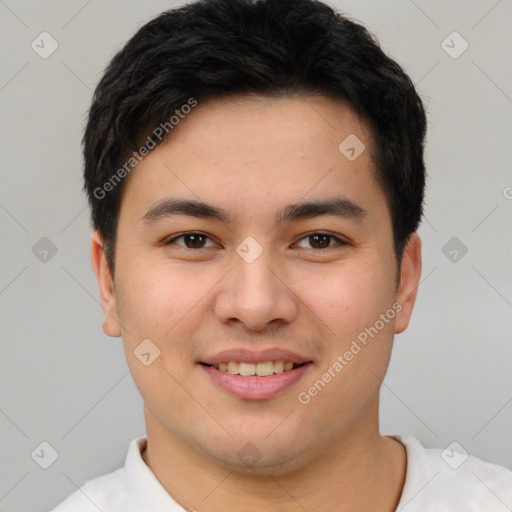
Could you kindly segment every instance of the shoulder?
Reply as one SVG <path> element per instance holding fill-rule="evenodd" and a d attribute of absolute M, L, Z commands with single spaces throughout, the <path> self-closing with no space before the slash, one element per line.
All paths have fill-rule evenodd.
<path fill-rule="evenodd" d="M 115 471 L 95 478 L 87 481 L 78 489 L 56 507 L 50 512 L 98 512 L 98 510 L 122 510 L 118 507 L 123 505 L 123 497 L 126 497 L 126 487 L 124 473 L 124 468 L 120 468 Z"/>
<path fill-rule="evenodd" d="M 458 510 L 462 507 L 467 512 L 485 511 L 490 512 L 508 512 L 512 504 L 512 472 L 505 467 L 485 461 L 469 454 L 459 443 L 453 442 L 443 449 L 433 448 L 425 448 L 413 435 L 397 435 L 392 437 L 403 443 L 407 452 L 407 462 L 406 479 L 397 511 L 409 503 L 407 510 L 424 512 L 432 507 L 438 512 Z"/>
<path fill-rule="evenodd" d="M 132 440 L 128 448 L 124 466 L 109 473 L 88 480 L 50 512 L 98 512 L 98 510 L 113 512 L 121 511 L 127 512 L 133 503 L 133 491 L 134 483 L 140 479 L 140 473 L 149 472 L 149 469 L 145 467 L 140 454 L 140 450 L 146 442 L 146 436 L 141 436 Z"/>
<path fill-rule="evenodd" d="M 147 438 L 144 436 L 133 439 L 129 446 L 124 466 L 112 472 L 87 481 L 70 496 L 56 507 L 52 512 L 137 512 L 182 511 L 183 509 L 169 494 L 143 460 L 142 453 L 147 443 Z"/>

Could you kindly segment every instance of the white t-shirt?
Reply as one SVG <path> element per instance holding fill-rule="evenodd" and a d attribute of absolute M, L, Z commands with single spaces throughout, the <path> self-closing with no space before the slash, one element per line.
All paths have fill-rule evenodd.
<path fill-rule="evenodd" d="M 407 466 L 405 483 L 396 512 L 510 512 L 512 508 L 512 472 L 504 467 L 484 461 L 473 456 L 467 456 L 451 449 L 452 445 L 443 451 L 439 449 L 425 449 L 413 435 L 392 435 L 391 437 L 405 445 L 407 454 Z M 183 512 L 185 509 L 175 502 L 142 459 L 141 450 L 145 445 L 147 437 L 143 436 L 135 439 L 130 443 L 124 467 L 112 472 L 88 481 L 51 512 L 150 512 Z"/>

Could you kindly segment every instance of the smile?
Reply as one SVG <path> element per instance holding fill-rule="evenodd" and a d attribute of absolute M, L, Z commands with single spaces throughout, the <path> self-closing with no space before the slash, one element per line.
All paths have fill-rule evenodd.
<path fill-rule="evenodd" d="M 220 363 L 215 365 L 202 363 L 198 366 L 205 372 L 207 377 L 214 385 L 230 395 L 243 400 L 267 400 L 278 396 L 301 380 L 306 372 L 313 366 L 313 362 L 297 363 L 278 361 L 257 363 L 249 363 L 230 361 L 226 363 Z"/>
<path fill-rule="evenodd" d="M 210 365 L 212 367 L 218 370 L 226 372 L 235 375 L 265 377 L 291 370 L 300 366 L 305 363 L 297 364 L 292 362 L 278 361 L 270 361 L 258 363 L 251 363 L 231 361 L 222 363 Z"/>

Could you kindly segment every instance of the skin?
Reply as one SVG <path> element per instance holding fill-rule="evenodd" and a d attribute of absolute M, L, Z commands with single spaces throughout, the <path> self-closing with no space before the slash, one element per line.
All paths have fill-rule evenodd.
<path fill-rule="evenodd" d="M 105 314 L 103 328 L 107 335 L 122 338 L 130 371 L 143 398 L 148 442 L 143 458 L 164 487 L 183 508 L 201 511 L 241 510 L 318 511 L 395 511 L 405 481 L 406 451 L 400 442 L 380 435 L 378 422 L 379 390 L 389 362 L 394 334 L 406 330 L 412 312 L 421 271 L 421 243 L 417 234 L 412 235 L 403 254 L 399 287 L 389 207 L 375 176 L 375 167 L 370 154 L 371 130 L 343 100 L 320 96 L 273 98 L 244 96 L 201 103 L 176 128 L 172 139 L 152 150 L 129 176 L 120 207 L 114 281 L 106 263 L 99 233 L 92 233 L 91 256 Z M 196 362 L 223 350 L 240 347 L 256 350 L 279 346 L 307 356 L 313 363 L 301 381 L 270 400 L 240 400 L 216 386 Z M 337 192 L 367 210 L 363 219 L 320 216 L 277 226 L 274 215 L 289 203 L 332 198 Z M 235 220 L 230 227 L 217 220 L 178 215 L 161 220 L 149 227 L 140 220 L 155 203 L 167 196 L 204 200 L 229 211 Z M 298 402 L 297 394 L 308 389 L 350 346 L 359 333 L 376 322 L 397 301 L 402 309 L 306 406 Z M 366 149 L 355 161 L 349 161 L 337 147 L 351 133 L 366 144 Z M 253 263 L 247 263 L 234 250 L 248 236 L 252 236 L 264 250 Z M 161 354 L 147 367 L 133 353 L 143 339 L 151 339 Z M 248 467 L 236 454 L 249 441 L 262 453 L 259 462 Z M 207 236 L 199 248 L 183 238 L 165 247 L 164 240 L 187 231 L 199 231 Z M 307 236 L 323 230 L 348 243 L 340 245 L 332 238 L 321 248 Z"/>

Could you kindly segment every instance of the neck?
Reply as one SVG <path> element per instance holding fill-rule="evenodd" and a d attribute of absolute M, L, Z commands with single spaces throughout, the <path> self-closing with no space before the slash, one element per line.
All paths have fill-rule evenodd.
<path fill-rule="evenodd" d="M 148 443 L 142 458 L 169 494 L 186 510 L 195 509 L 205 512 L 219 512 L 231 508 L 242 511 L 256 510 L 290 512 L 302 509 L 311 512 L 330 509 L 339 512 L 353 512 L 363 510 L 371 510 L 375 512 L 395 512 L 405 480 L 406 460 L 405 447 L 397 441 L 379 434 L 378 423 L 369 430 L 367 418 L 362 418 L 361 425 L 355 425 L 352 431 L 308 463 L 290 472 L 258 475 L 228 469 L 193 449 L 169 431 L 145 408 Z"/>

